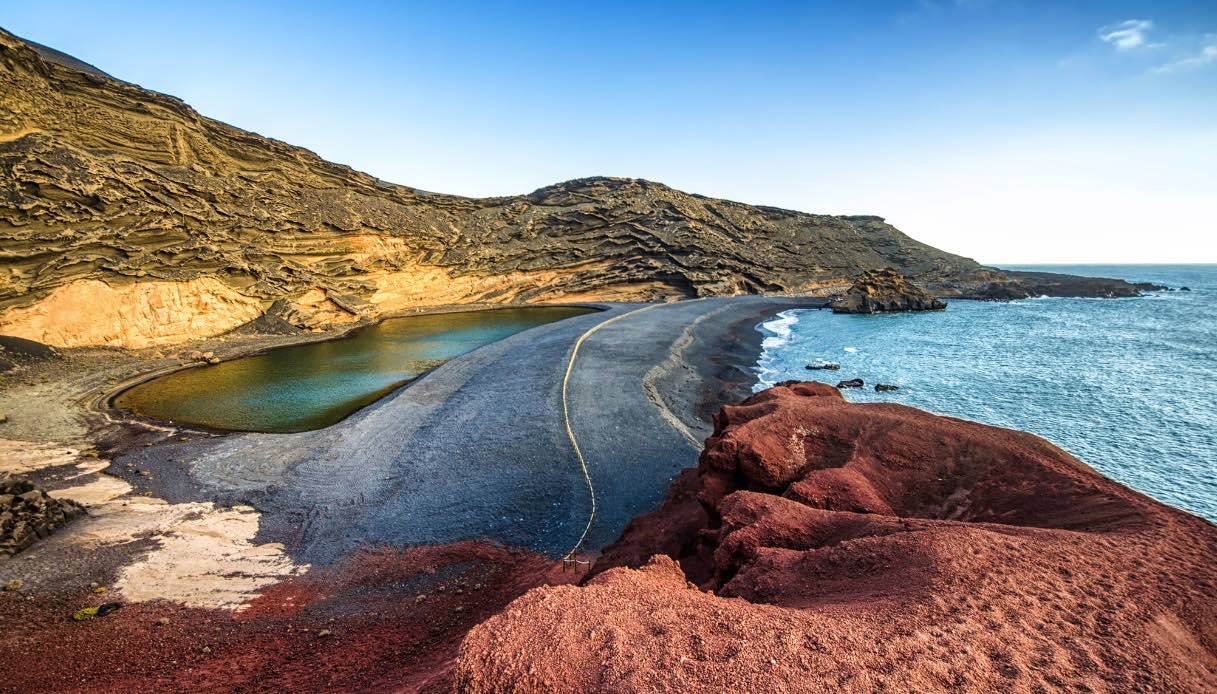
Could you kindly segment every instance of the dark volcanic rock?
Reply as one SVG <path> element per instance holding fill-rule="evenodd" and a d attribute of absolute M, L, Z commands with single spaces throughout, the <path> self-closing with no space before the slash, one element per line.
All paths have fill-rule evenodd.
<path fill-rule="evenodd" d="M 1161 286 L 1148 283 L 1134 284 L 1123 280 L 1077 276 L 1046 272 L 1008 271 L 993 272 L 986 270 L 974 275 L 970 280 L 957 283 L 953 286 L 941 288 L 940 295 L 950 297 L 987 300 L 1013 300 L 1039 296 L 1102 298 L 1138 297 L 1143 291 L 1160 290 Z"/>
<path fill-rule="evenodd" d="M 19 359 L 34 360 L 52 359 L 60 356 L 58 350 L 50 346 L 28 339 L 4 335 L 0 335 L 0 352 L 10 357 L 15 357 Z"/>
<path fill-rule="evenodd" d="M 58 351 L 52 347 L 35 341 L 0 334 L 0 373 L 9 371 L 21 364 L 50 359 L 56 359 L 60 356 Z"/>
<path fill-rule="evenodd" d="M 16 554 L 83 513 L 85 508 L 70 499 L 55 499 L 25 480 L 8 479 L 0 482 L 0 556 Z"/>
<path fill-rule="evenodd" d="M 899 386 L 888 384 L 876 384 L 873 389 L 877 392 L 890 392 L 899 390 Z"/>
<path fill-rule="evenodd" d="M 844 388 L 862 388 L 865 384 L 863 380 L 864 379 L 857 378 L 853 379 L 845 380 L 839 382 L 835 387 L 839 389 Z"/>
<path fill-rule="evenodd" d="M 865 272 L 857 279 L 845 294 L 832 302 L 830 306 L 834 313 L 869 313 L 907 311 L 941 310 L 946 308 L 946 304 L 911 282 L 894 268 L 886 268 L 879 270 Z"/>
<path fill-rule="evenodd" d="M 806 370 L 828 370 L 835 371 L 840 369 L 840 364 L 835 362 L 816 362 L 818 363 L 806 364 Z"/>
<path fill-rule="evenodd" d="M 456 666 L 456 687 L 462 691 L 935 691 L 1212 691 L 1217 673 L 1216 526 L 1108 481 L 1054 445 L 1029 434 L 943 417 L 895 404 L 849 404 L 827 385 L 809 383 L 771 388 L 719 413 L 698 467 L 679 475 L 661 509 L 631 522 L 618 543 L 606 549 L 584 586 L 534 589 L 468 634 Z"/>

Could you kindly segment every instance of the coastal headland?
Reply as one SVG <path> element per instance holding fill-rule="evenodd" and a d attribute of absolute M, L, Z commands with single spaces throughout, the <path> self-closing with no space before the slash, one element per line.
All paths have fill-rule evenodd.
<path fill-rule="evenodd" d="M 581 586 L 539 587 L 472 631 L 463 643 L 454 678 L 460 691 L 940 691 L 1212 691 L 1217 680 L 1216 526 L 1107 480 L 1062 450 L 1030 434 L 935 415 L 890 403 L 851 404 L 826 384 L 787 382 L 720 410 L 697 467 L 682 472 L 659 511 L 639 517 L 603 555 Z"/>
<path fill-rule="evenodd" d="M 1038 437 L 889 405 L 851 405 L 829 386 L 785 384 L 704 417 L 748 395 L 764 317 L 815 301 L 746 297 L 648 305 L 624 304 L 525 331 L 458 357 L 334 426 L 300 434 L 219 433 L 123 421 L 104 408 L 84 415 L 94 423 L 80 440 L 5 442 L 31 477 L 62 495 L 86 497 L 90 512 L 0 567 L 0 584 L 20 579 L 21 589 L 0 594 L 0 615 L 8 625 L 0 674 L 15 686 L 112 691 L 155 687 L 409 689 L 420 691 L 685 687 L 748 688 L 762 683 L 789 692 L 913 681 L 933 690 L 1039 685 L 1203 690 L 1217 670 L 1211 553 L 1217 550 L 1217 527 L 1117 485 Z M 14 391 L 58 393 L 64 413 L 114 390 L 80 381 L 92 350 L 62 350 L 59 360 L 34 365 Z M 586 545 L 574 547 L 590 511 L 588 492 L 563 426 L 567 420 L 578 439 L 599 502 Z M 111 602 L 125 607 L 84 624 L 67 619 L 76 610 Z M 113 377 L 153 367 L 127 355 Z M 566 380 L 569 419 L 560 405 Z"/>
<path fill-rule="evenodd" d="M 1131 297 L 1153 287 L 1118 280 L 997 269 L 916 241 L 878 216 L 816 214 L 709 198 L 637 178 L 588 177 L 547 186 L 525 195 L 470 199 L 388 183 L 293 146 L 207 118 L 176 98 L 144 89 L 55 50 L 0 32 L 0 476 L 23 480 L 0 497 L 4 526 L 38 539 L 0 564 L 0 688 L 20 691 L 277 690 L 431 691 L 630 690 L 824 691 L 914 688 L 927 691 L 1217 690 L 1217 528 L 1118 485 L 1040 438 L 891 405 L 851 405 L 827 385 L 787 383 L 751 396 L 762 338 L 756 324 L 785 309 L 825 307 L 863 272 L 889 268 L 897 298 L 861 291 L 841 308 L 866 312 L 940 307 L 940 297 L 1006 300 L 1037 296 Z M 394 316 L 524 305 L 574 305 L 600 309 L 520 331 L 428 368 L 332 425 L 291 434 L 223 431 L 136 416 L 114 404 L 125 389 L 181 369 L 207 369 L 269 349 L 333 339 Z"/>

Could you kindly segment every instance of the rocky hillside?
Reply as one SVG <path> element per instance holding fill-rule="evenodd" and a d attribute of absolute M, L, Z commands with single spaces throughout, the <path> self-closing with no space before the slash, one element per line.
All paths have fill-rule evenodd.
<path fill-rule="evenodd" d="M 932 290 L 949 293 L 1033 294 L 1007 275 L 915 241 L 877 217 L 825 216 L 710 199 L 637 179 L 589 178 L 558 184 L 524 196 L 480 199 L 434 194 L 386 182 L 320 158 L 312 152 L 207 119 L 179 100 L 113 78 L 89 64 L 0 32 L 0 332 L 62 346 L 167 344 L 224 332 L 268 312 L 301 327 L 329 325 L 421 306 L 458 303 L 661 298 L 761 292 L 803 292 L 843 286 L 863 269 L 892 266 Z M 1115 293 L 1136 291 L 1122 282 Z"/>

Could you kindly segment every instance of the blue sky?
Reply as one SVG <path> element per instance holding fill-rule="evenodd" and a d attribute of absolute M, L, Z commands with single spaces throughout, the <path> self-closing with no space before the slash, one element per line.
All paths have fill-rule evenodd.
<path fill-rule="evenodd" d="M 477 196 L 520 193 L 569 178 L 600 174 L 649 178 L 692 192 L 816 212 L 880 214 L 918 239 L 986 262 L 1217 261 L 1217 2 L 1022 2 L 991 0 L 825 3 L 272 3 L 40 2 L 0 5 L 0 27 L 66 51 L 120 78 L 181 97 L 205 115 L 301 146 L 391 181 L 431 190 Z"/>

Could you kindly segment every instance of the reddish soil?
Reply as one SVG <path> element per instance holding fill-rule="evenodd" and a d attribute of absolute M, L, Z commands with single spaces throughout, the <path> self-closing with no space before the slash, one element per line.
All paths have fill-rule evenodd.
<path fill-rule="evenodd" d="M 894 404 L 847 404 L 835 389 L 819 384 L 784 384 L 721 411 L 698 468 L 679 476 L 661 510 L 637 519 L 604 555 L 586 584 L 534 589 L 470 632 L 461 647 L 454 680 L 461 691 L 1052 691 L 1217 691 L 1217 527 L 1111 482 L 1051 444 L 1028 434 L 933 415 Z"/>
<path fill-rule="evenodd" d="M 315 570 L 267 589 L 244 611 L 193 609 L 165 603 L 132 604 L 101 618 L 76 623 L 69 618 L 79 608 L 106 602 L 105 594 L 30 595 L 0 592 L 0 691 L 452 691 L 450 670 L 463 634 L 533 586 L 577 580 L 577 574 L 563 572 L 560 562 L 475 541 L 450 545 L 364 552 L 339 565 Z"/>

